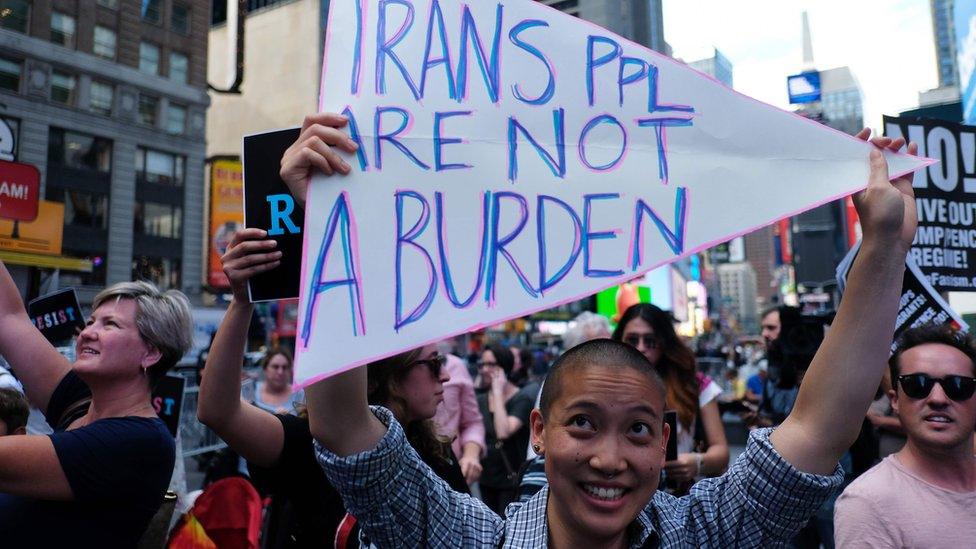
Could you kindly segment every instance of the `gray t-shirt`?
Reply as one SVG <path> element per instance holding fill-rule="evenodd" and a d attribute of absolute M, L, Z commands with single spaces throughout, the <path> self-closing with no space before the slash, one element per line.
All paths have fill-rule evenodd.
<path fill-rule="evenodd" d="M 947 490 L 926 482 L 905 468 L 896 455 L 891 455 L 866 472 L 847 487 L 836 502 L 834 521 L 836 547 L 923 547 L 929 549 L 972 547 L 976 540 L 976 492 L 960 493 Z"/>

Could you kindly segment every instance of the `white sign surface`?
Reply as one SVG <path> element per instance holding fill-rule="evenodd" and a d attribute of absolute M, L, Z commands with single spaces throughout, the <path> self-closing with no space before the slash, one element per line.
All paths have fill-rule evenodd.
<path fill-rule="evenodd" d="M 313 177 L 307 204 L 298 340 L 298 377 L 304 384 L 365 363 L 450 336 L 580 298 L 717 243 L 865 187 L 867 181 L 869 145 L 818 124 L 750 99 L 683 65 L 589 23 L 528 0 L 461 2 L 450 0 L 333 0 L 330 8 L 320 108 L 349 116 L 348 131 L 361 147 L 347 158 L 355 173 L 346 177 Z M 902 155 L 888 155 L 893 175 L 917 169 L 927 161 Z"/>

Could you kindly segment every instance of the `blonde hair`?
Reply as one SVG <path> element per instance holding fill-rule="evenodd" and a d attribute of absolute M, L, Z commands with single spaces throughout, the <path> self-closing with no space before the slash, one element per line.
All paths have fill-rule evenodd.
<path fill-rule="evenodd" d="M 161 353 L 161 359 L 148 368 L 147 373 L 152 387 L 172 367 L 176 364 L 189 349 L 192 343 L 192 321 L 188 299 L 183 293 L 177 290 L 162 291 L 153 284 L 143 281 L 118 283 L 105 289 L 95 296 L 92 307 L 96 309 L 102 304 L 112 300 L 131 299 L 136 303 L 135 323 L 142 339 Z"/>

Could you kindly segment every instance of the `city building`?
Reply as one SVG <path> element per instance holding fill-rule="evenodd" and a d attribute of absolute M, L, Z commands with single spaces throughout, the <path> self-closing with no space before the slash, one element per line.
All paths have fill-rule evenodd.
<path fill-rule="evenodd" d="M 594 23 L 623 37 L 670 56 L 670 51 L 664 39 L 663 16 L 663 0 L 536 0 L 551 7 Z"/>
<path fill-rule="evenodd" d="M 749 263 L 731 263 L 719 265 L 717 271 L 722 298 L 722 310 L 735 318 L 744 333 L 758 333 L 757 302 L 757 285 L 755 271 Z"/>
<path fill-rule="evenodd" d="M 930 5 L 935 45 L 936 62 L 938 74 L 939 88 L 958 87 L 959 79 L 959 73 L 957 65 L 957 45 L 954 18 L 954 0 L 930 0 Z"/>
<path fill-rule="evenodd" d="M 33 254 L 25 259 L 5 245 L 1 253 L 18 284 L 27 296 L 66 286 L 78 287 L 81 301 L 89 301 L 96 290 L 107 284 L 133 279 L 147 279 L 167 288 L 180 288 L 193 298 L 200 293 L 202 256 L 204 137 L 207 99 L 207 34 L 210 3 L 204 0 L 32 0 L 2 0 L 0 6 L 0 115 L 13 146 L 7 158 L 35 166 L 40 171 L 41 208 L 64 213 L 55 225 L 62 245 L 45 250 L 47 261 Z M 0 240 L 16 240 L 17 227 L 5 234 L 0 221 Z"/>
<path fill-rule="evenodd" d="M 695 69 L 708 75 L 722 83 L 728 87 L 733 88 L 733 66 L 730 60 L 721 53 L 718 49 L 714 49 L 713 56 L 708 58 L 689 62 L 688 65 Z"/>

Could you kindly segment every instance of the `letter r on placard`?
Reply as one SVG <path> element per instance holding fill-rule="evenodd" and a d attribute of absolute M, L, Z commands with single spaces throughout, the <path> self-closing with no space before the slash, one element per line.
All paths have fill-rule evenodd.
<path fill-rule="evenodd" d="M 277 194 L 273 195 L 268 195 L 266 199 L 271 208 L 271 227 L 268 231 L 268 235 L 275 236 L 284 234 L 286 230 L 290 234 L 295 234 L 300 233 L 300 229 L 292 220 L 290 216 L 294 209 L 295 205 L 293 197 L 288 194 Z M 283 221 L 285 228 L 281 226 Z"/>

